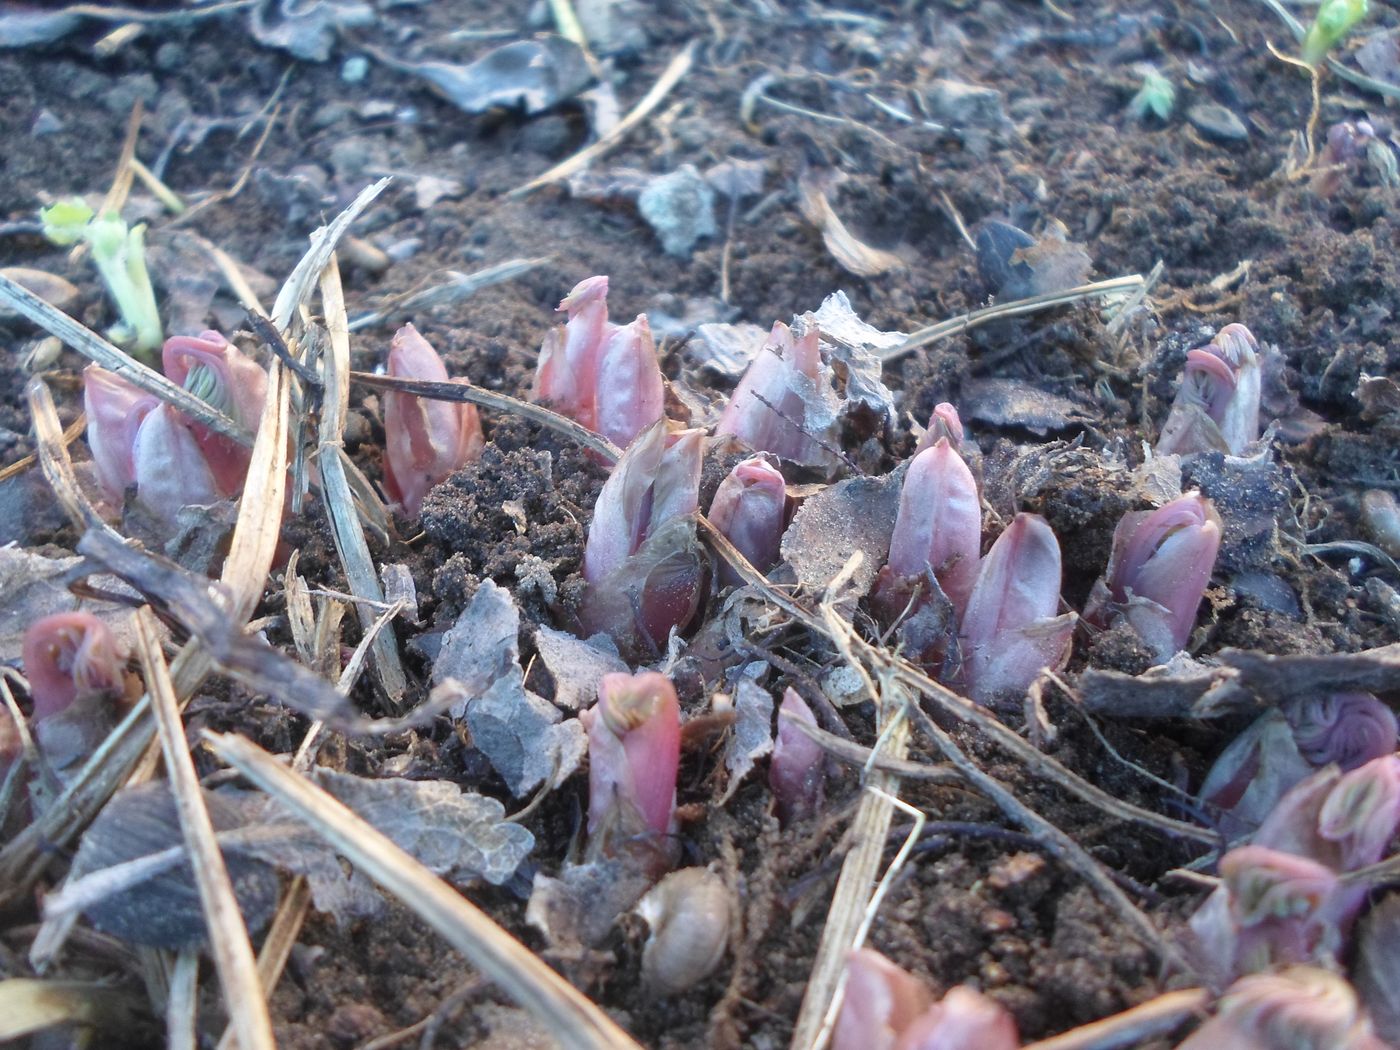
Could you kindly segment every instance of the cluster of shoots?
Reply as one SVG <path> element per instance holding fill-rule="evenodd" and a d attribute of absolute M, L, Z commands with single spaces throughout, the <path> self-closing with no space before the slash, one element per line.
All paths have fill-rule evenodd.
<path fill-rule="evenodd" d="M 1285 965 L 1308 964 L 1335 965 L 1345 948 L 1353 922 L 1367 901 L 1368 885 L 1346 877 L 1381 860 L 1400 823 L 1400 756 L 1388 753 L 1346 773 L 1331 765 L 1309 776 L 1286 792 L 1247 845 L 1228 851 L 1220 861 L 1221 882 L 1189 922 L 1202 967 L 1223 981 Z"/>
<path fill-rule="evenodd" d="M 1252 975 L 1239 979 L 1220 1000 L 1216 1012 L 1176 1050 L 1268 1050 L 1285 1047 L 1300 1050 L 1384 1050 L 1387 1044 L 1378 1038 L 1352 987 L 1342 978 L 1323 968 L 1296 966 L 1274 973 Z"/>
<path fill-rule="evenodd" d="M 1397 718 L 1387 705 L 1368 692 L 1339 692 L 1292 700 L 1260 717 L 1222 752 L 1205 779 L 1199 795 L 1204 803 L 1219 811 L 1222 829 L 1228 835 L 1251 832 L 1274 810 L 1285 792 L 1314 772 L 1333 763 L 1345 773 L 1397 750 Z"/>
<path fill-rule="evenodd" d="M 44 234 L 53 243 L 64 246 L 85 242 L 120 316 L 120 322 L 108 332 L 113 341 L 148 359 L 162 346 L 163 333 L 144 253 L 144 223 L 129 228 L 118 214 L 107 212 L 96 215 L 80 197 L 59 201 L 39 212 Z"/>
<path fill-rule="evenodd" d="M 1214 451 L 1240 456 L 1258 439 L 1261 389 L 1261 373 L 1256 339 L 1243 324 L 1230 324 L 1220 330 L 1208 346 L 1189 351 L 1182 381 L 1156 447 L 1158 454 L 1185 454 Z"/>
<path fill-rule="evenodd" d="M 535 399 L 609 439 L 620 448 L 626 448 L 639 433 L 664 417 L 665 390 L 654 341 L 646 315 L 639 315 L 629 324 L 621 327 L 609 321 L 607 305 L 608 277 L 596 275 L 579 283 L 561 302 L 558 309 L 566 314 L 566 322 L 548 333 L 541 348 L 534 392 Z"/>
<path fill-rule="evenodd" d="M 1129 103 L 1129 111 L 1137 120 L 1144 120 L 1150 114 L 1162 121 L 1169 120 L 1175 104 L 1176 94 L 1174 86 L 1164 75 L 1154 68 L 1149 68 L 1144 73 L 1141 87 Z"/>
<path fill-rule="evenodd" d="M 107 500 L 120 508 L 128 490 L 134 488 L 136 500 L 159 520 L 173 522 L 182 506 L 208 505 L 240 493 L 250 461 L 249 449 L 188 419 L 183 413 L 117 375 L 92 364 L 84 370 L 84 405 L 87 416 L 87 437 L 97 478 Z M 165 343 L 161 354 L 166 377 L 251 431 L 257 428 L 266 391 L 266 371 L 213 330 L 196 337 L 174 337 Z"/>
<path fill-rule="evenodd" d="M 385 432 L 385 487 L 389 496 L 409 517 L 418 517 L 426 493 L 460 468 L 479 459 L 485 442 L 478 411 L 472 404 L 425 399 L 393 389 L 385 393 L 383 401 L 383 420 Z M 394 378 L 443 383 L 450 381 L 444 361 L 427 340 L 410 324 L 401 328 L 392 339 L 386 373 Z"/>
<path fill-rule="evenodd" d="M 969 986 L 957 986 L 937 1000 L 924 983 L 873 950 L 857 949 L 846 962 L 844 1000 L 831 1037 L 831 1050 L 850 1050 L 942 1048 L 946 1050 L 1015 1050 L 1021 1045 L 1014 1019 L 1001 1005 Z"/>

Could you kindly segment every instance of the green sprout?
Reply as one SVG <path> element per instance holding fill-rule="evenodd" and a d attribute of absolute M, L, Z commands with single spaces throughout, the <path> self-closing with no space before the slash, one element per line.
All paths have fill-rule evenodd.
<path fill-rule="evenodd" d="M 1149 112 L 1164 121 L 1168 120 L 1174 106 L 1176 94 L 1175 89 L 1170 81 L 1155 69 L 1148 69 L 1144 74 L 1141 88 L 1129 103 L 1129 111 L 1137 120 L 1144 120 Z"/>
<path fill-rule="evenodd" d="M 69 246 L 85 240 L 89 245 L 100 274 L 122 318 L 108 333 L 115 342 L 147 356 L 153 356 L 162 346 L 163 332 L 144 255 L 144 224 L 129 228 L 119 215 L 108 213 L 98 215 L 79 197 L 59 201 L 39 212 L 45 236 L 56 245 Z"/>
<path fill-rule="evenodd" d="M 1368 0 L 1323 0 L 1302 44 L 1302 59 L 1308 65 L 1315 68 L 1321 64 L 1328 54 L 1368 13 Z"/>

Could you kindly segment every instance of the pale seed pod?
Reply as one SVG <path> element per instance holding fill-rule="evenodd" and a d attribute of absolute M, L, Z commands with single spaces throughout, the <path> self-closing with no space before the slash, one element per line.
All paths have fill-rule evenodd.
<path fill-rule="evenodd" d="M 642 955 L 642 976 L 648 986 L 664 995 L 687 991 L 708 976 L 718 966 L 727 946 L 730 924 L 730 893 L 721 877 L 708 869 L 692 867 L 672 872 L 651 889 L 637 906 L 636 911 L 647 923 L 651 932 Z"/>

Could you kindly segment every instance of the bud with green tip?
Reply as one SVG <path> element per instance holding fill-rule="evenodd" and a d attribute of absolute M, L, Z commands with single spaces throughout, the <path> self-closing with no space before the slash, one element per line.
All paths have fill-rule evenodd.
<path fill-rule="evenodd" d="M 1368 0 L 1324 0 L 1303 40 L 1302 51 L 1303 61 L 1313 67 L 1319 66 L 1331 51 L 1368 13 Z"/>

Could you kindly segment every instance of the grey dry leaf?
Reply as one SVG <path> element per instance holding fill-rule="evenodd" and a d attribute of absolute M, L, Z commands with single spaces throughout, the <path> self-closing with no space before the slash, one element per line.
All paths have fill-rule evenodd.
<path fill-rule="evenodd" d="M 585 641 L 567 633 L 542 625 L 536 634 L 535 643 L 541 659 L 555 682 L 554 704 L 575 711 L 591 706 L 596 698 L 598 682 L 605 673 L 627 673 L 628 667 L 617 652 L 615 644 L 605 635 L 597 635 Z"/>
<path fill-rule="evenodd" d="M 755 356 L 761 352 L 769 334 L 767 330 L 755 324 L 744 322 L 732 324 L 712 322 L 699 325 L 696 330 L 696 336 L 687 343 L 687 354 L 700 366 L 710 368 L 722 376 L 737 379 L 742 376 Z"/>
<path fill-rule="evenodd" d="M 474 745 L 482 751 L 518 798 L 545 781 L 556 787 L 576 769 L 586 749 L 585 734 L 576 719 L 562 720 L 556 707 L 525 689 L 518 648 L 519 612 L 509 592 L 489 580 L 483 582 L 444 639 L 432 672 L 436 695 L 458 695 L 450 710 L 454 717 L 465 717 Z"/>
<path fill-rule="evenodd" d="M 805 501 L 782 539 L 781 554 L 792 566 L 803 589 L 818 595 L 846 564 L 854 550 L 865 555 L 850 584 L 852 593 L 864 595 L 887 558 L 905 470 L 902 466 L 884 477 L 852 477 L 829 487 Z"/>
<path fill-rule="evenodd" d="M 771 753 L 773 748 L 772 726 L 773 702 L 771 695 L 749 676 L 740 679 L 735 690 L 734 701 L 737 718 L 726 743 L 724 762 L 730 778 L 718 802 L 722 805 L 731 798 L 743 779 L 751 770 L 758 759 Z"/>
<path fill-rule="evenodd" d="M 297 58 L 314 62 L 328 61 L 338 31 L 371 25 L 376 18 L 373 6 L 361 0 L 263 0 L 254 6 L 249 18 L 249 28 L 255 39 L 262 45 L 287 51 Z"/>
<path fill-rule="evenodd" d="M 853 309 L 844 291 L 838 290 L 825 298 L 816 312 L 803 316 L 819 327 L 827 358 L 844 373 L 844 393 L 847 401 L 861 404 L 892 425 L 896 417 L 893 392 L 882 382 L 883 365 L 880 351 L 887 351 L 901 344 L 906 337 L 901 333 L 880 331 L 860 318 Z"/>
<path fill-rule="evenodd" d="M 718 232 L 713 213 L 715 192 L 692 164 L 685 164 L 671 172 L 652 178 L 638 196 L 638 211 L 653 229 L 667 254 L 683 259 L 689 257 L 696 244 L 702 239 L 714 236 Z"/>
<path fill-rule="evenodd" d="M 528 114 L 539 113 L 574 96 L 592 80 L 592 74 L 579 46 L 561 36 L 547 35 L 528 40 L 516 41 L 494 49 L 466 65 L 434 61 L 407 62 L 373 48 L 364 49 L 383 64 L 422 79 L 455 106 L 469 113 L 480 113 L 496 107 L 522 106 Z"/>

